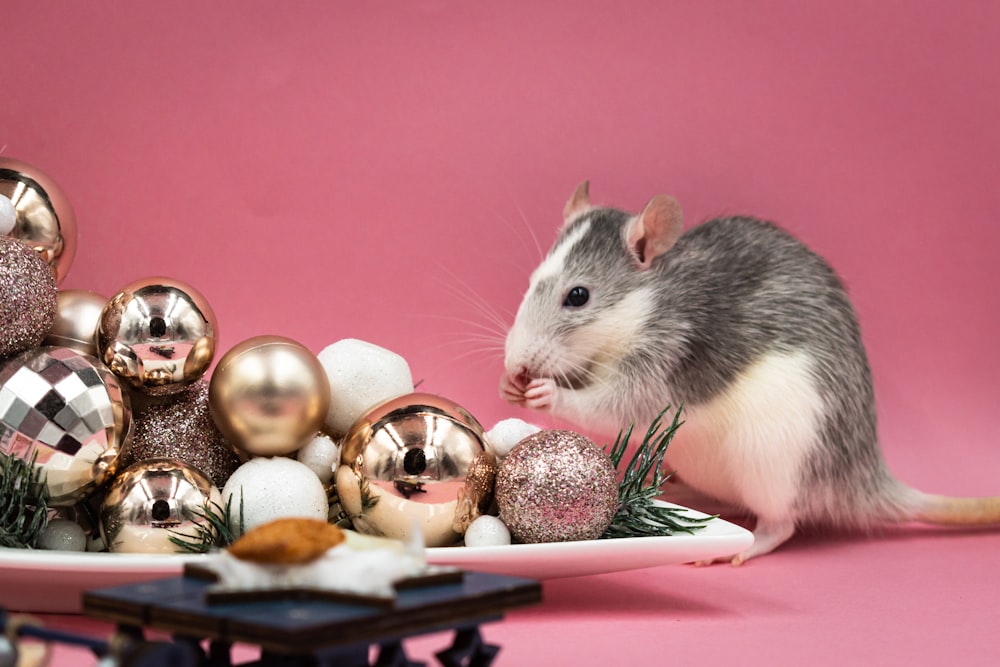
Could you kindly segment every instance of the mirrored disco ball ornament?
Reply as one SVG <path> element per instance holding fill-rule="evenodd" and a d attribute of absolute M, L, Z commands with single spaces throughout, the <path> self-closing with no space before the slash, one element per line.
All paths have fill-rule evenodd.
<path fill-rule="evenodd" d="M 120 448 L 132 434 L 130 398 L 112 374 L 96 359 L 68 348 L 43 347 L 27 351 L 0 364 L 0 454 L 29 460 L 37 455 L 36 464 L 43 469 L 51 505 L 71 505 L 114 473 Z"/>
<path fill-rule="evenodd" d="M 14 227 L 10 235 L 38 252 L 46 263 L 51 266 L 57 282 L 61 282 L 67 273 L 74 258 L 77 240 L 77 231 L 75 217 L 68 200 L 63 192 L 51 178 L 34 166 L 9 158 L 0 157 L 0 194 L 9 199 L 15 211 Z"/>
<path fill-rule="evenodd" d="M 450 400 L 429 394 L 413 393 L 384 402 L 360 417 L 349 430 L 342 444 L 341 463 L 336 472 L 336 486 L 342 506 L 359 532 L 405 540 L 416 530 L 421 530 L 427 547 L 445 546 L 458 541 L 468 524 L 482 513 L 490 503 L 496 467 L 495 457 L 486 443 L 481 425 L 469 412 Z"/>
<path fill-rule="evenodd" d="M 199 292 L 186 283 L 168 278 L 153 277 L 132 282 L 114 295 L 104 308 L 97 324 L 96 344 L 100 359 L 120 378 L 133 388 L 155 396 L 178 393 L 206 372 L 214 356 L 217 338 L 217 324 L 213 310 Z"/>
<path fill-rule="evenodd" d="M 181 549 L 170 540 L 172 536 L 196 543 L 200 542 L 199 533 L 207 521 L 204 515 L 206 503 L 215 503 L 216 508 L 221 507 L 221 494 L 206 475 L 180 460 L 167 458 L 147 460 L 134 465 L 117 475 L 106 495 L 100 509 L 100 520 L 102 536 L 111 551 L 126 553 L 174 553 Z"/>

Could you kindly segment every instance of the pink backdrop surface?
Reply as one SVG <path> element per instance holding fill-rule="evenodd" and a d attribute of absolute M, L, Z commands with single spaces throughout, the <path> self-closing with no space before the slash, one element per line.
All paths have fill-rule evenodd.
<path fill-rule="evenodd" d="M 541 250 L 554 238 L 563 204 L 579 181 L 590 178 L 594 200 L 636 210 L 661 191 L 678 197 L 691 224 L 722 213 L 750 213 L 781 223 L 830 260 L 850 287 L 873 365 L 885 453 L 898 477 L 926 491 L 971 495 L 1000 494 L 998 250 L 1000 246 L 1000 5 L 989 2 L 518 2 L 72 3 L 8 0 L 0 49 L 0 147 L 3 155 L 36 164 L 63 186 L 78 216 L 79 249 L 65 286 L 109 294 L 145 275 L 171 275 L 202 290 L 219 317 L 222 350 L 259 333 L 289 336 L 317 351 L 340 338 L 361 338 L 401 353 L 425 389 L 461 402 L 487 426 L 510 415 L 547 423 L 498 399 L 501 334 L 491 314 L 509 322 Z M 996 629 L 1000 534 L 891 529 L 870 538 L 816 531 L 741 569 L 673 567 L 549 582 L 542 605 L 489 628 L 487 637 L 505 645 L 499 664 L 858 664 L 995 664 L 1000 652 Z M 413 643 L 418 656 L 438 647 L 426 639 Z M 52 618 L 52 623 L 79 628 L 75 618 Z"/>

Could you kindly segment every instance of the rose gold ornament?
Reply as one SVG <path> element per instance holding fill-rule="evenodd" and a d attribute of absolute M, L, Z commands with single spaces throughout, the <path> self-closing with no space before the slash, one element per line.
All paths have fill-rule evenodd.
<path fill-rule="evenodd" d="M 205 374 L 214 357 L 218 328 L 213 310 L 201 294 L 191 286 L 178 280 L 161 277 L 152 277 L 133 282 L 122 289 L 105 305 L 98 322 L 96 340 L 99 358 L 118 376 L 133 388 L 155 396 L 177 393 Z"/>
<path fill-rule="evenodd" d="M 200 542 L 200 532 L 210 530 L 205 514 L 206 503 L 216 511 L 222 507 L 220 493 L 207 476 L 182 461 L 171 459 L 152 459 L 135 464 L 117 476 L 104 498 L 99 512 L 102 536 L 110 551 L 126 553 L 172 553 L 182 550 L 170 540 L 174 537 L 196 543 Z"/>
<path fill-rule="evenodd" d="M 53 180 L 38 168 L 23 162 L 9 158 L 0 157 L 0 194 L 10 199 L 16 212 L 15 226 L 10 235 L 39 252 L 46 263 L 51 266 L 58 282 L 62 281 L 71 266 L 76 250 L 77 233 L 75 217 L 68 200 L 63 192 Z"/>
<path fill-rule="evenodd" d="M 55 322 L 42 344 L 70 347 L 86 354 L 97 356 L 96 337 L 97 326 L 103 310 L 109 299 L 92 291 L 77 289 L 68 289 L 58 291 Z"/>
<path fill-rule="evenodd" d="M 254 456 L 280 456 L 294 452 L 310 440 L 322 426 L 330 402 L 330 389 L 324 370 L 314 354 L 296 341 L 278 336 L 257 336 L 239 343 L 221 358 L 211 377 L 209 396 L 212 417 L 219 429 L 231 444 Z"/>
<path fill-rule="evenodd" d="M 469 412 L 450 400 L 429 394 L 413 393 L 383 403 L 359 418 L 345 436 L 342 446 L 341 464 L 336 470 L 336 486 L 341 504 L 359 532 L 401 539 L 407 539 L 415 529 L 422 531 L 426 546 L 444 546 L 457 542 L 468 523 L 487 506 L 491 498 L 495 458 L 485 442 L 482 426 Z"/>

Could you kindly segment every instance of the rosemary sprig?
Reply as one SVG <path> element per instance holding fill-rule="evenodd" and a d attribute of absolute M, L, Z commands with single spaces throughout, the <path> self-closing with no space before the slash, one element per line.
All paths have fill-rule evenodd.
<path fill-rule="evenodd" d="M 234 534 L 230 527 L 232 514 L 232 494 L 227 500 L 225 507 L 221 507 L 218 503 L 211 501 L 206 502 L 200 515 L 203 519 L 202 523 L 195 524 L 193 535 L 186 533 L 171 531 L 170 542 L 179 548 L 181 553 L 206 553 L 216 548 L 224 548 L 229 546 L 245 531 L 244 510 L 243 498 L 241 493 L 240 499 L 238 531 Z"/>
<path fill-rule="evenodd" d="M 0 454 L 0 546 L 16 548 L 34 548 L 39 535 L 48 523 L 48 509 L 45 488 L 41 468 L 35 466 L 37 451 L 28 462 L 18 456 Z"/>
<path fill-rule="evenodd" d="M 672 408 L 668 405 L 651 423 L 642 442 L 623 471 L 621 464 L 633 432 L 634 423 L 624 433 L 620 433 L 608 452 L 609 457 L 615 467 L 622 474 L 619 486 L 619 508 L 611 524 L 601 538 L 612 538 L 671 535 L 678 532 L 693 533 L 715 517 L 698 518 L 687 515 L 685 510 L 654 504 L 654 500 L 663 493 L 662 486 L 671 478 L 671 473 L 665 473 L 662 468 L 667 448 L 682 423 L 680 419 L 683 406 L 677 409 L 669 426 L 662 429 L 663 416 Z"/>

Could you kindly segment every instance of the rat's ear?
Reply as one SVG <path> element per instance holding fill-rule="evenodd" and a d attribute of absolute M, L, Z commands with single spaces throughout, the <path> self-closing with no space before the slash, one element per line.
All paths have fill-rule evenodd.
<path fill-rule="evenodd" d="M 568 222 L 579 214 L 584 212 L 592 208 L 589 192 L 589 181 L 583 181 L 576 189 L 564 207 L 563 216 L 565 222 Z"/>
<path fill-rule="evenodd" d="M 648 269 L 655 258 L 669 250 L 676 242 L 683 232 L 683 214 L 680 206 L 674 198 L 666 195 L 658 195 L 648 202 L 641 213 L 630 220 L 626 228 L 626 240 L 628 247 L 642 269 Z"/>

